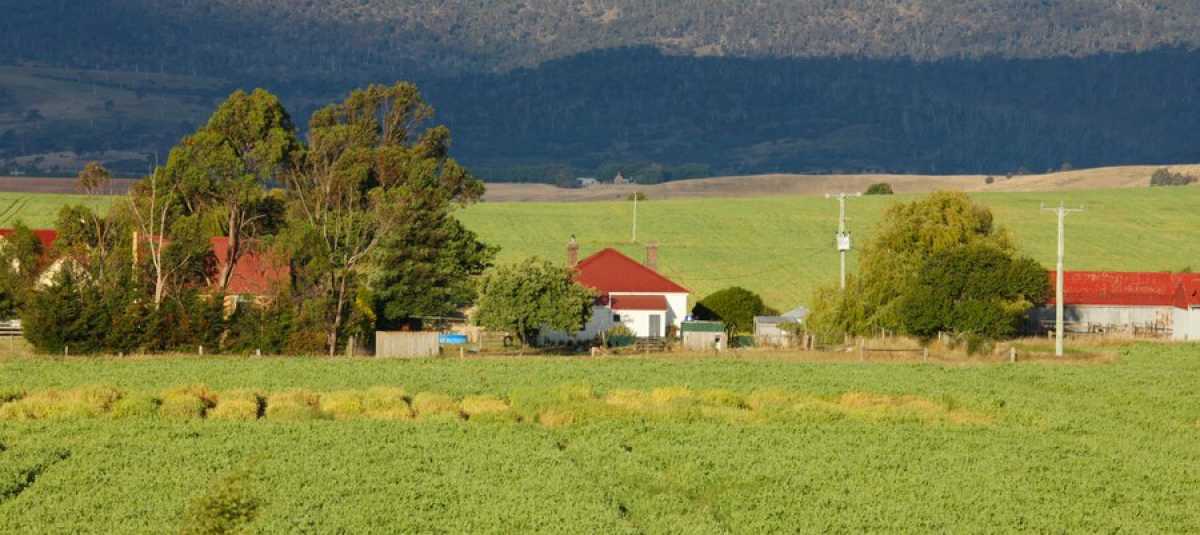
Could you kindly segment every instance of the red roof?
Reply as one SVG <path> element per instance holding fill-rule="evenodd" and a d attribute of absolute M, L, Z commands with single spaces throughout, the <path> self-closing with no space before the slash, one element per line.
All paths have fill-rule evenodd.
<path fill-rule="evenodd" d="M 58 236 L 57 230 L 47 229 L 34 229 L 32 231 L 42 244 L 44 249 L 47 250 L 51 249 Z M 15 233 L 15 229 L 0 229 L 0 238 L 7 238 Z"/>
<path fill-rule="evenodd" d="M 576 281 L 582 285 L 595 289 L 603 295 L 615 292 L 622 293 L 688 293 L 687 289 L 662 276 L 653 270 L 613 249 L 606 248 L 581 261 L 576 267 Z"/>
<path fill-rule="evenodd" d="M 291 272 L 287 263 L 272 257 L 269 253 L 259 252 L 250 247 L 244 251 L 235 266 L 229 282 L 227 292 L 231 294 L 256 295 L 267 295 L 277 286 L 286 282 Z M 216 269 L 218 273 L 223 268 L 228 248 L 228 238 L 224 237 L 211 237 L 212 249 L 217 261 Z"/>
<path fill-rule="evenodd" d="M 1187 307 L 1192 304 L 1200 304 L 1200 274 L 1175 274 L 1167 272 L 1069 272 L 1064 272 L 1064 305 L 1083 305 Z M 1056 273 L 1049 272 L 1052 288 L 1055 281 Z M 1052 291 L 1047 304 L 1056 304 Z"/>
<path fill-rule="evenodd" d="M 610 300 L 610 309 L 615 310 L 638 311 L 664 311 L 669 309 L 669 305 L 665 297 L 660 295 L 622 295 L 620 296 L 612 296 Z"/>

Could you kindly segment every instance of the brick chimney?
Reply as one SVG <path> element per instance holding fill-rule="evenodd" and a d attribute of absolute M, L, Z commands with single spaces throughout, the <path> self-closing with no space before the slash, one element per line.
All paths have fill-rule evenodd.
<path fill-rule="evenodd" d="M 574 235 L 572 235 L 569 240 L 567 246 L 567 267 L 573 268 L 578 264 L 578 260 L 579 247 L 576 239 Z"/>
<path fill-rule="evenodd" d="M 658 242 L 649 242 L 646 246 L 646 252 L 644 265 L 657 272 L 658 266 Z"/>

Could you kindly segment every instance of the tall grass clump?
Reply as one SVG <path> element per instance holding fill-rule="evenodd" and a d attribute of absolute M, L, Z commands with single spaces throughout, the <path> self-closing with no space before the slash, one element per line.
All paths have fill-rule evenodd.
<path fill-rule="evenodd" d="M 30 420 L 88 418 L 96 417 L 106 413 L 121 398 L 122 393 L 113 387 L 96 385 L 80 387 L 68 390 L 49 389 L 29 394 L 16 401 L 0 405 L 0 420 L 15 420 L 19 421 Z"/>
<path fill-rule="evenodd" d="M 133 418 L 152 418 L 158 415 L 162 401 L 159 396 L 149 393 L 131 393 L 124 396 L 112 405 L 111 416 L 118 419 Z"/>
<path fill-rule="evenodd" d="M 363 416 L 366 412 L 363 393 L 358 391 L 348 391 L 327 392 L 320 397 L 320 410 L 326 416 L 336 420 L 343 420 L 357 418 Z"/>
<path fill-rule="evenodd" d="M 412 400 L 412 407 L 418 418 L 425 419 L 437 417 L 438 418 L 444 418 L 457 419 L 461 413 L 459 405 L 449 396 L 445 394 L 426 392 L 422 392 L 415 395 Z"/>
<path fill-rule="evenodd" d="M 402 388 L 394 387 L 379 386 L 370 388 L 363 394 L 362 401 L 365 416 L 370 419 L 387 420 L 408 420 L 413 418 L 413 412 L 406 394 Z"/>
<path fill-rule="evenodd" d="M 268 420 L 293 421 L 300 421 L 321 419 L 323 415 L 320 409 L 320 395 L 309 391 L 297 389 L 271 395 L 267 398 L 265 414 Z"/>
<path fill-rule="evenodd" d="M 263 415 L 265 408 L 265 398 L 258 392 L 247 390 L 235 390 L 221 394 L 217 397 L 216 406 L 206 414 L 211 419 L 239 421 L 255 421 Z"/>
<path fill-rule="evenodd" d="M 191 385 L 167 390 L 162 395 L 159 410 L 160 415 L 168 419 L 183 420 L 203 418 L 208 410 L 216 406 L 217 395 L 204 385 Z"/>
<path fill-rule="evenodd" d="M 466 396 L 461 402 L 462 413 L 472 422 L 511 422 L 517 419 L 516 413 L 512 411 L 508 403 L 498 397 L 489 395 Z"/>
<path fill-rule="evenodd" d="M 181 535 L 212 535 L 244 532 L 247 524 L 251 523 L 257 516 L 262 503 L 252 490 L 248 474 L 239 472 L 221 478 L 211 485 L 207 492 L 191 501 L 185 511 L 180 531 Z"/>

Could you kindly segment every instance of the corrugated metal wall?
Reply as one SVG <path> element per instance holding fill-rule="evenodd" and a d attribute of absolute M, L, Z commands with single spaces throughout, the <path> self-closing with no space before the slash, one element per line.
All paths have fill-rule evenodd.
<path fill-rule="evenodd" d="M 439 332 L 388 332 L 378 331 L 376 335 L 376 357 L 406 358 L 431 357 L 439 356 Z"/>

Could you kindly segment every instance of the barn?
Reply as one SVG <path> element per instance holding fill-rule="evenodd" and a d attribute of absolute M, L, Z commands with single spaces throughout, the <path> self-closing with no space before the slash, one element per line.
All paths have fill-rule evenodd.
<path fill-rule="evenodd" d="M 606 248 L 578 262 L 578 245 L 573 239 L 568 245 L 568 265 L 574 266 L 576 282 L 595 291 L 598 295 L 592 314 L 583 331 L 569 335 L 565 333 L 547 332 L 542 335 L 543 341 L 556 342 L 571 340 L 580 341 L 591 340 L 618 324 L 625 326 L 639 338 L 662 338 L 677 334 L 687 313 L 689 290 L 674 282 L 657 272 L 658 249 L 656 243 L 647 245 L 645 263 L 639 262 L 612 248 Z"/>
<path fill-rule="evenodd" d="M 1172 338 L 1179 340 L 1200 340 L 1200 327 L 1193 318 L 1200 317 L 1200 274 L 1175 274 L 1167 272 L 1105 272 L 1075 271 L 1064 273 L 1064 328 L 1067 332 Z M 1035 330 L 1044 331 L 1052 329 L 1055 319 L 1055 299 L 1052 295 L 1047 305 L 1030 311 Z M 1056 274 L 1051 271 L 1050 279 L 1053 286 Z"/>

